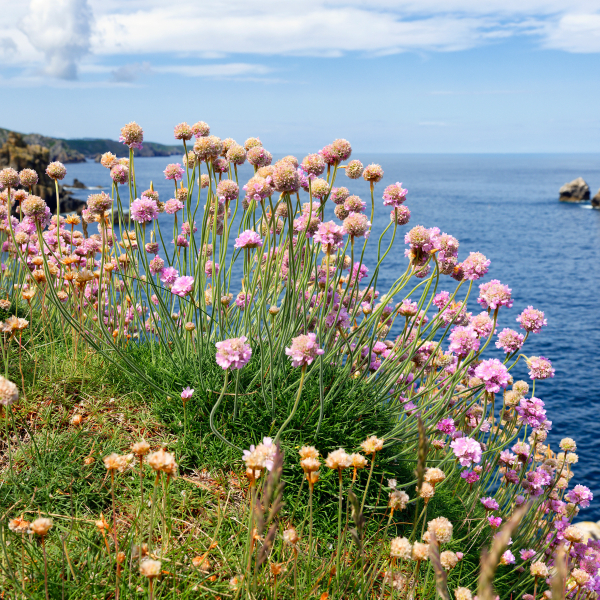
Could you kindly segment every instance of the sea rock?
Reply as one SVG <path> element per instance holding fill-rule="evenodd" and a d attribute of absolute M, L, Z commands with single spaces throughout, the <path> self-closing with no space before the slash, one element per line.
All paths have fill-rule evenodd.
<path fill-rule="evenodd" d="M 591 202 L 591 206 L 596 209 L 600 209 L 600 188 L 598 191 L 592 199 Z"/>
<path fill-rule="evenodd" d="M 86 185 L 82 182 L 75 178 L 72 185 L 69 187 L 80 189 L 86 189 Z"/>
<path fill-rule="evenodd" d="M 590 199 L 590 188 L 583 178 L 580 177 L 568 183 L 564 184 L 559 191 L 559 200 L 566 202 L 583 202 Z"/>
<path fill-rule="evenodd" d="M 49 149 L 37 144 L 28 145 L 21 134 L 10 132 L 5 142 L 0 149 L 0 168 L 11 167 L 19 171 L 27 168 L 36 171 L 39 179 L 38 184 L 32 188 L 32 193 L 44 199 L 53 213 L 56 209 L 56 194 L 54 181 L 45 173 L 46 166 L 51 162 Z M 60 185 L 59 190 L 61 205 L 61 212 L 77 210 L 85 205 L 83 201 L 73 198 L 71 194 Z"/>
<path fill-rule="evenodd" d="M 590 522 L 586 521 L 584 522 L 580 522 L 573 524 L 584 533 L 584 544 L 590 539 L 596 540 L 600 540 L 600 523 L 596 522 Z"/>

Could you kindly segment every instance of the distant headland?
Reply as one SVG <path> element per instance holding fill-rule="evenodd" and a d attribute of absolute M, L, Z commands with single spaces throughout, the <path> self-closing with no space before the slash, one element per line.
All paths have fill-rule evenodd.
<path fill-rule="evenodd" d="M 36 133 L 25 134 L 12 131 L 8 129 L 0 128 L 0 147 L 6 143 L 11 133 L 17 133 L 27 145 L 36 145 L 49 149 L 49 160 L 65 163 L 83 162 L 87 159 L 99 160 L 100 155 L 110 151 L 120 158 L 128 156 L 128 148 L 116 140 L 93 138 L 67 139 L 55 138 Z M 143 148 L 136 151 L 136 155 L 145 157 L 156 156 L 168 156 L 182 153 L 181 147 L 144 141 Z"/>

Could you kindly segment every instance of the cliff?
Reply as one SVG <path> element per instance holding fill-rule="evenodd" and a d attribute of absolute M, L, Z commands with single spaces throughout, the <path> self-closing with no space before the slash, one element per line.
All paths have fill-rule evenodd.
<path fill-rule="evenodd" d="M 39 146 L 48 150 L 49 162 L 58 161 L 65 163 L 82 162 L 89 158 L 99 160 L 100 155 L 109 151 L 115 154 L 120 158 L 128 156 L 128 148 L 118 141 L 107 139 L 86 138 L 78 139 L 68 139 L 54 138 L 35 133 L 29 134 L 23 134 L 0 128 L 0 145 L 6 143 L 10 134 L 17 133 L 27 145 Z M 144 142 L 142 150 L 136 150 L 136 156 L 168 156 L 184 153 L 181 147 L 161 144 L 152 142 Z"/>

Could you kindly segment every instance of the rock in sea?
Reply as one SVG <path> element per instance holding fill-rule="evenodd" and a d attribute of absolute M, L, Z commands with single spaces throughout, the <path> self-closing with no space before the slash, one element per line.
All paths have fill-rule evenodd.
<path fill-rule="evenodd" d="M 584 202 L 590 200 L 590 188 L 583 178 L 580 177 L 562 186 L 559 191 L 559 200 L 566 202 Z"/>
<path fill-rule="evenodd" d="M 600 209 L 600 189 L 599 189 L 595 196 L 592 199 L 591 204 L 592 208 L 599 209 Z"/>

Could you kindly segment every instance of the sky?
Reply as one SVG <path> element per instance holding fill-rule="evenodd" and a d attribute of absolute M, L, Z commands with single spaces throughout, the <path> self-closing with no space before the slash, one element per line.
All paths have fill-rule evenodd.
<path fill-rule="evenodd" d="M 206 121 L 215 135 L 243 140 L 258 135 L 268 150 L 286 153 L 314 151 L 342 136 L 363 152 L 449 153 L 514 152 L 600 152 L 600 0 L 210 0 L 178 0 L 177 4 L 160 0 L 0 0 L 2 23 L 0 31 L 0 127 L 67 138 L 86 137 L 118 138 L 120 127 L 133 119 L 143 126 L 147 140 L 173 144 L 173 127 L 180 122 Z"/>

